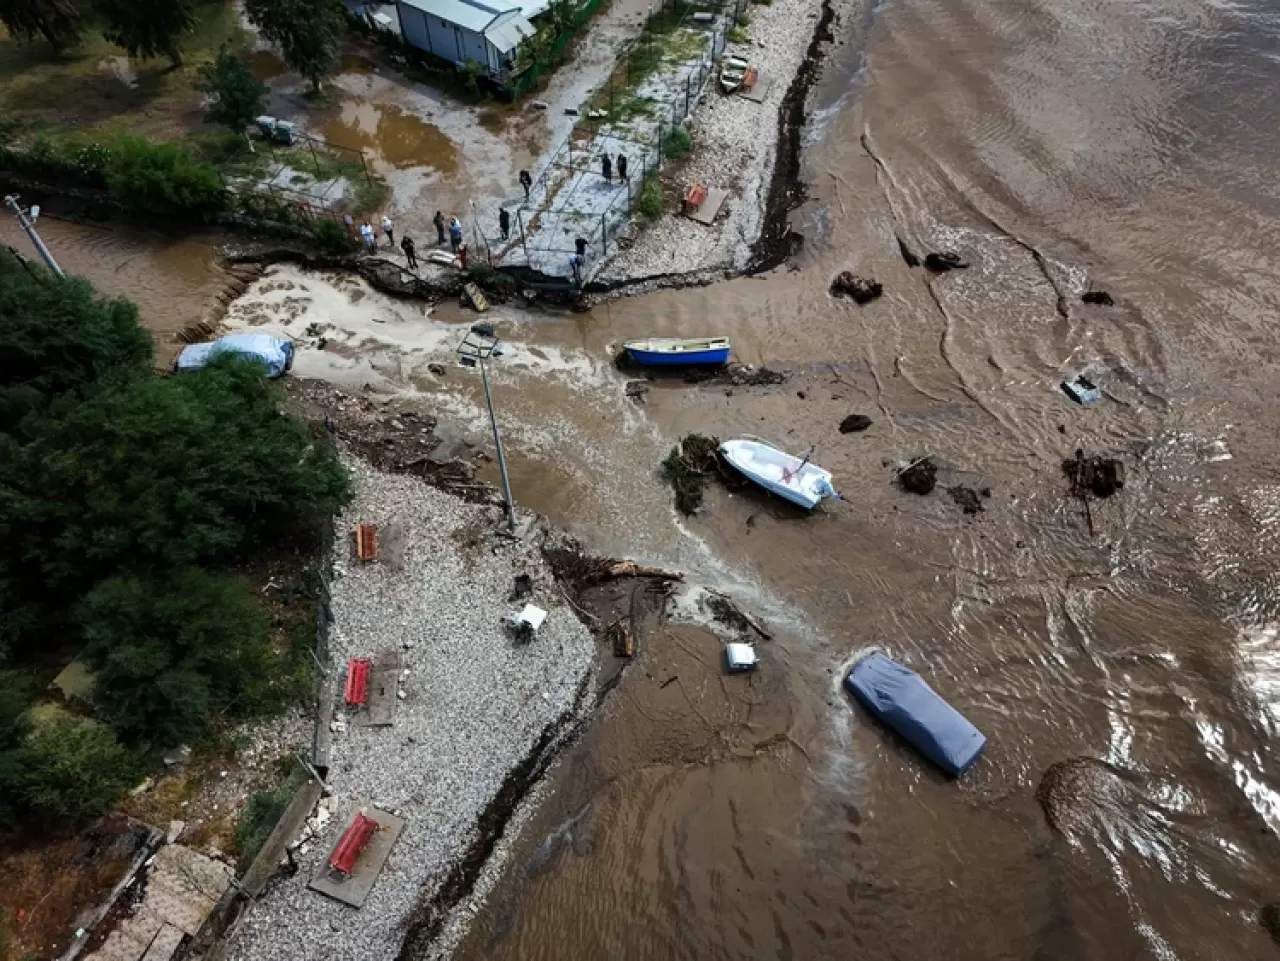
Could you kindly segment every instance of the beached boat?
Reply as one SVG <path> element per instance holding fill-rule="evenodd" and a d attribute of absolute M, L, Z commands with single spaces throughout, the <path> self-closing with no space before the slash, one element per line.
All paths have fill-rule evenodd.
<path fill-rule="evenodd" d="M 976 727 L 937 694 L 918 674 L 894 661 L 879 651 L 871 650 L 858 660 L 845 678 L 845 685 L 852 695 L 881 721 L 894 730 L 929 760 L 954 777 L 960 775 L 978 759 L 987 740 Z"/>
<path fill-rule="evenodd" d="M 625 342 L 624 348 L 633 361 L 643 366 L 717 365 L 728 361 L 731 348 L 728 339 L 720 337 L 697 339 L 655 338 Z"/>
<path fill-rule="evenodd" d="M 719 78 L 720 87 L 725 94 L 731 94 L 737 91 L 743 84 L 744 79 L 749 69 L 749 62 L 742 58 L 734 56 L 728 56 L 722 61 Z"/>
<path fill-rule="evenodd" d="M 725 460 L 749 479 L 773 493 L 806 509 L 812 509 L 826 496 L 839 496 L 832 486 L 832 474 L 806 459 L 798 458 L 762 442 L 744 439 L 735 439 L 721 443 L 719 450 Z"/>

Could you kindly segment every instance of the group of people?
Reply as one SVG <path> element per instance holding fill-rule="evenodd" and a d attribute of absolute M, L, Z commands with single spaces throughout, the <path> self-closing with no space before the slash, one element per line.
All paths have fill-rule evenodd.
<path fill-rule="evenodd" d="M 606 183 L 612 184 L 615 167 L 620 183 L 625 183 L 628 178 L 628 165 L 627 158 L 621 153 L 617 154 L 616 161 L 607 152 L 602 155 L 601 164 L 601 171 Z"/>
<path fill-rule="evenodd" d="M 446 231 L 453 252 L 457 253 L 463 242 L 463 231 L 461 223 L 456 216 L 450 217 L 447 223 L 441 211 L 436 211 L 432 221 L 437 231 L 437 247 L 446 242 Z M 359 229 L 360 243 L 369 252 L 375 252 L 379 245 L 377 231 L 366 217 Z M 410 269 L 417 270 L 416 244 L 410 236 L 404 236 L 399 245 L 405 256 Z M 389 216 L 385 215 L 381 219 L 381 231 L 386 237 L 388 246 L 395 247 L 394 224 Z M 354 221 L 350 214 L 343 214 L 343 223 L 350 238 L 355 241 Z M 503 234 L 505 240 L 509 227 L 509 217 L 504 208 L 501 218 L 505 224 Z"/>

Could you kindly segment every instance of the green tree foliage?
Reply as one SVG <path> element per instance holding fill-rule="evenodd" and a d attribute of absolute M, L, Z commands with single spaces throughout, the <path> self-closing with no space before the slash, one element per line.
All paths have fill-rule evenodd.
<path fill-rule="evenodd" d="M 100 385 L 149 374 L 153 363 L 152 339 L 139 323 L 136 305 L 124 300 L 99 298 L 88 283 L 79 279 L 62 280 L 42 268 L 23 263 L 7 252 L 0 253 L 0 434 L 14 434 L 28 413 L 44 413 L 55 400 L 81 401 Z"/>
<path fill-rule="evenodd" d="M 108 189 L 121 200 L 141 212 L 171 216 L 207 214 L 225 209 L 229 199 L 213 166 L 199 162 L 184 146 L 171 142 L 155 143 L 139 137 L 123 136 L 115 142 L 105 170 Z"/>
<path fill-rule="evenodd" d="M 268 97 L 268 87 L 252 75 L 246 63 L 223 46 L 214 64 L 202 67 L 200 89 L 211 96 L 211 101 L 204 116 L 207 121 L 223 125 L 239 134 L 258 116 L 262 114 Z"/>
<path fill-rule="evenodd" d="M 321 218 L 313 229 L 313 241 L 321 252 L 336 255 L 351 253 L 356 247 L 356 243 L 348 236 L 344 227 L 335 220 L 328 218 Z"/>
<path fill-rule="evenodd" d="M 85 657 L 95 669 L 95 705 L 100 716 L 108 720 L 129 740 L 152 740 L 165 747 L 193 739 L 203 732 L 211 714 L 250 712 L 264 703 L 273 675 L 273 659 L 268 647 L 266 621 L 247 584 L 239 579 L 189 568 L 151 578 L 129 577 L 108 579 L 97 586 L 83 602 L 80 615 L 86 639 Z"/>
<path fill-rule="evenodd" d="M 24 761 L 23 747 L 30 729 L 26 713 L 31 701 L 31 695 L 14 672 L 0 672 L 0 819 L 5 823 L 13 822 L 22 806 L 16 802 Z"/>
<path fill-rule="evenodd" d="M 90 720 L 59 714 L 50 719 L 34 725 L 21 750 L 17 788 L 28 814 L 44 821 L 82 822 L 101 815 L 139 778 L 141 767 L 138 758 L 119 743 L 110 728 Z"/>
<path fill-rule="evenodd" d="M 346 10 L 341 0 L 245 0 L 245 12 L 264 38 L 279 45 L 288 66 L 311 82 L 315 91 L 319 93 L 323 81 L 335 74 L 339 65 L 339 45 L 346 28 Z"/>
<path fill-rule="evenodd" d="M 59 53 L 76 44 L 83 34 L 83 23 L 79 12 L 71 0 L 0 0 L 0 19 L 11 35 L 20 40 L 31 41 L 40 35 Z"/>
<path fill-rule="evenodd" d="M 192 30 L 196 22 L 193 0 L 95 0 L 96 9 L 107 23 L 102 35 L 109 41 L 127 50 L 132 57 L 150 58 L 162 55 L 168 56 L 175 68 L 182 65 L 181 39 Z"/>

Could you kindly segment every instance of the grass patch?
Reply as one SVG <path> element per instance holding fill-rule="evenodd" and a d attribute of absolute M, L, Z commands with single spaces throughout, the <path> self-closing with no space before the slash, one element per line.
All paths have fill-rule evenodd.
<path fill-rule="evenodd" d="M 635 206 L 636 212 L 649 221 L 655 220 L 661 215 L 663 202 L 661 184 L 657 171 L 652 171 L 646 178 L 640 190 Z"/>
<path fill-rule="evenodd" d="M 685 127 L 676 125 L 666 136 L 663 143 L 663 153 L 667 158 L 678 159 L 687 155 L 693 148 L 692 139 Z"/>
<path fill-rule="evenodd" d="M 235 839 L 240 865 L 247 865 L 259 852 L 287 807 L 309 776 L 305 768 L 290 755 L 281 759 L 282 782 L 273 789 L 254 792 L 247 801 L 235 830 Z"/>
<path fill-rule="evenodd" d="M 752 20 L 750 14 L 745 10 L 737 16 L 736 21 L 737 26 L 745 28 L 751 24 Z"/>
<path fill-rule="evenodd" d="M 729 31 L 728 36 L 729 41 L 736 44 L 741 44 L 747 42 L 748 37 L 746 31 L 738 26 Z"/>

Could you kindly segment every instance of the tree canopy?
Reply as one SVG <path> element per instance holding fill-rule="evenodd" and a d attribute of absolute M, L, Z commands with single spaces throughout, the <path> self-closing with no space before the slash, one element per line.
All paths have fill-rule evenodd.
<path fill-rule="evenodd" d="M 83 23 L 79 12 L 72 0 L 0 0 L 0 19 L 11 35 L 20 40 L 31 41 L 41 36 L 59 53 L 76 44 L 83 34 Z"/>
<path fill-rule="evenodd" d="M 200 89 L 211 97 L 205 116 L 207 121 L 223 125 L 237 133 L 242 133 L 247 125 L 263 112 L 268 97 L 268 87 L 252 75 L 246 63 L 224 47 L 214 64 L 202 67 Z"/>
<path fill-rule="evenodd" d="M 140 211 L 168 216 L 212 213 L 227 208 L 227 193 L 215 168 L 196 159 L 186 147 L 174 142 L 153 142 L 141 137 L 121 136 L 114 143 L 104 171 L 108 189 L 121 200 Z"/>
<path fill-rule="evenodd" d="M 194 28 L 196 20 L 193 0 L 95 0 L 96 8 L 107 23 L 102 35 L 109 41 L 127 50 L 132 57 L 150 58 L 162 55 L 168 56 L 175 67 L 182 66 L 181 39 Z"/>
<path fill-rule="evenodd" d="M 279 45 L 288 66 L 311 82 L 316 92 L 320 90 L 322 82 L 336 73 L 339 65 L 339 46 L 346 27 L 346 10 L 341 0 L 245 0 L 245 13 L 266 39 Z"/>

